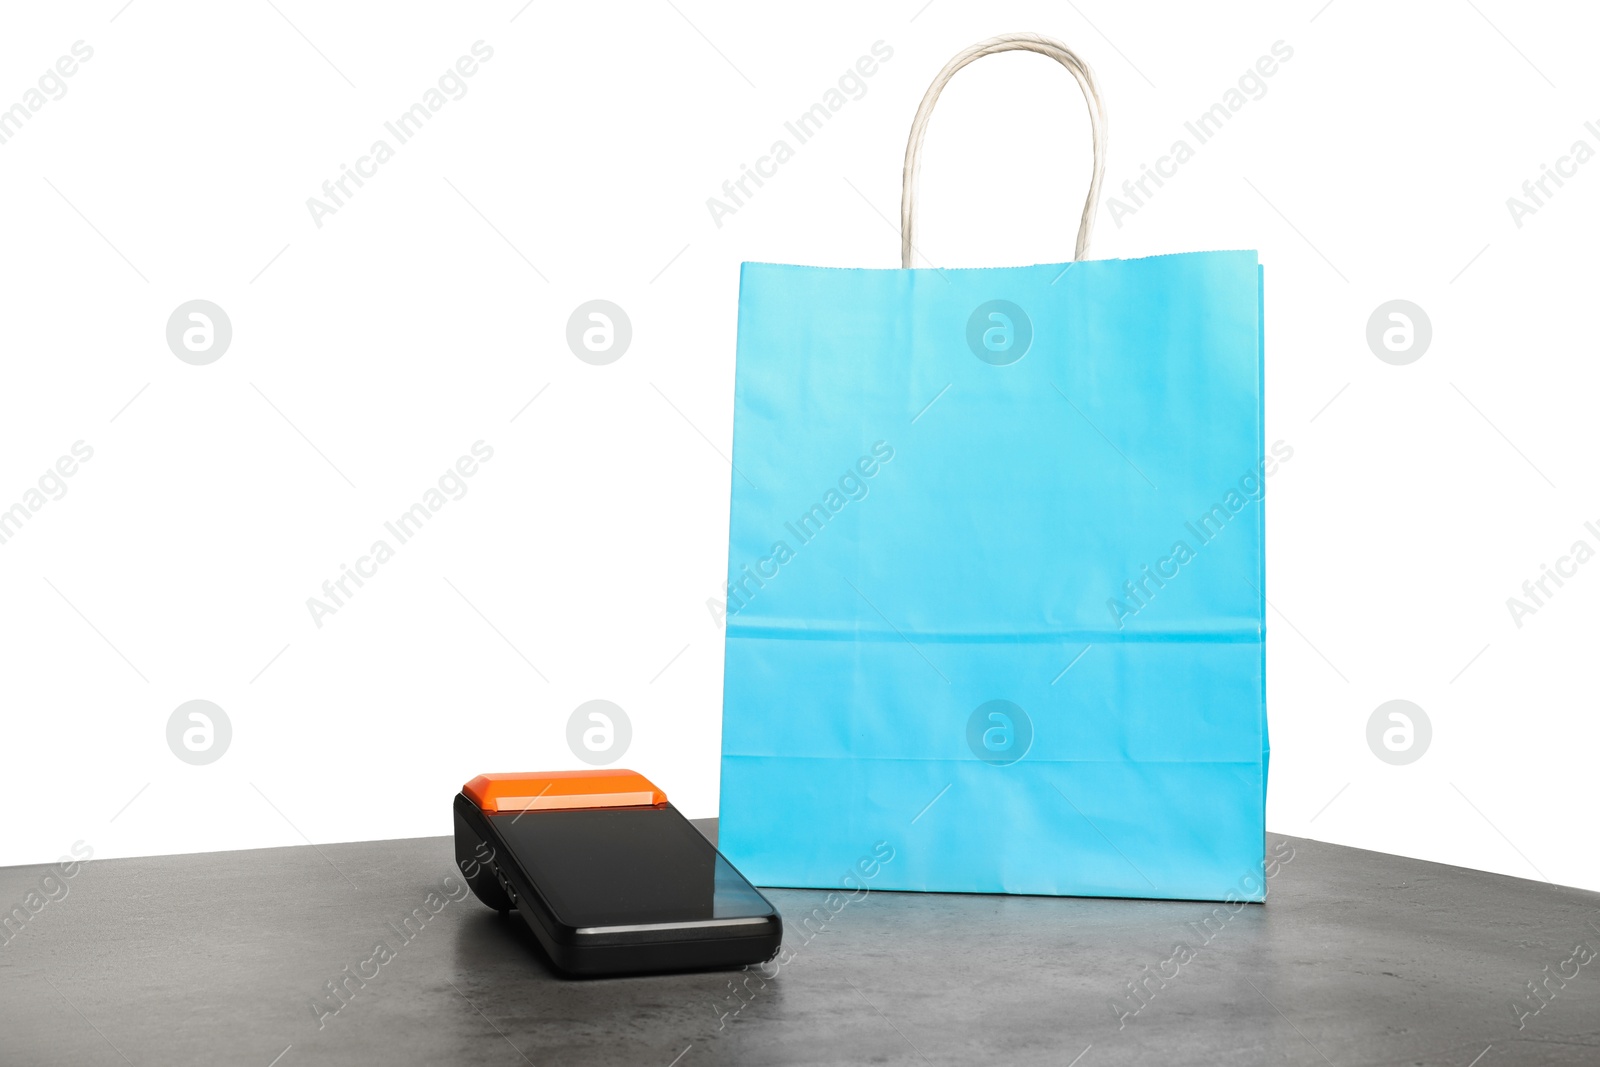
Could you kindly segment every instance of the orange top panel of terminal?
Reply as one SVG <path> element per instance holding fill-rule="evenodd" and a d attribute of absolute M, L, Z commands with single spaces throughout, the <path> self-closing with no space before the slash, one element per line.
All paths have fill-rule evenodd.
<path fill-rule="evenodd" d="M 595 770 L 483 774 L 464 784 L 462 792 L 485 813 L 625 807 L 661 806 L 667 803 L 666 794 L 642 775 L 628 770 Z"/>

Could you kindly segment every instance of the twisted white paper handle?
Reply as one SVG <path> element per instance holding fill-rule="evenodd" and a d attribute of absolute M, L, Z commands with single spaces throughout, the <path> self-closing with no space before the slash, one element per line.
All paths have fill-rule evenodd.
<path fill-rule="evenodd" d="M 938 74 L 926 92 L 913 120 L 905 156 L 901 210 L 902 268 L 912 267 L 915 202 L 923 138 L 934 106 L 943 88 L 957 71 L 980 57 L 1003 51 L 1027 50 L 1046 55 L 1060 62 L 1076 79 L 1085 96 L 1091 125 L 1093 148 L 1093 166 L 1091 180 L 1076 241 L 1074 259 L 1082 259 L 1088 249 L 1103 176 L 1107 137 L 1105 109 L 1091 68 L 1062 43 L 1035 34 L 1016 33 L 997 36 L 974 45 L 955 56 Z"/>

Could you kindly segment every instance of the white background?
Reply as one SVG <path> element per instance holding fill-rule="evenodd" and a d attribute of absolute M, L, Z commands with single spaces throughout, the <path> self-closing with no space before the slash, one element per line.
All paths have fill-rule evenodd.
<path fill-rule="evenodd" d="M 104 857 L 449 833 L 449 797 L 479 770 L 581 766 L 564 739 L 571 710 L 597 697 L 627 709 L 635 736 L 621 764 L 647 771 L 693 817 L 716 814 L 722 647 L 706 606 L 725 574 L 737 266 L 743 260 L 895 267 L 901 153 L 917 100 L 944 60 L 979 38 L 1024 29 L 1064 39 L 1097 69 L 1112 119 L 1106 193 L 1115 195 L 1281 39 L 1294 55 L 1148 204 L 1116 225 L 1102 206 L 1092 257 L 1257 248 L 1267 268 L 1267 435 L 1296 449 L 1268 493 L 1272 830 L 1600 890 L 1600 858 L 1590 846 L 1596 753 L 1594 642 L 1600 563 L 1588 565 L 1518 629 L 1505 603 L 1600 518 L 1594 468 L 1596 161 L 1517 227 L 1505 202 L 1600 119 L 1595 14 L 1576 5 L 1338 0 L 1287 4 L 811 3 L 784 8 L 694 0 L 618 4 L 328 5 L 105 0 L 85 5 L 10 5 L 0 20 L 0 107 L 10 107 L 79 39 L 94 55 L 0 150 L 4 388 L 0 395 L 0 508 L 12 505 L 80 438 L 95 455 L 0 551 L 0 647 L 4 647 L 0 863 L 51 861 L 80 838 Z M 1086 113 L 1067 74 L 1042 56 L 985 58 L 951 84 L 929 129 L 918 246 L 940 266 L 1068 259 L 1089 165 Z M 305 605 L 479 439 L 495 457 L 320 630 Z M 881 39 L 894 55 L 810 143 L 719 229 L 705 203 Z M 495 51 L 466 87 L 319 229 L 305 206 L 480 39 Z M 209 367 L 180 363 L 164 340 L 168 315 L 196 297 L 218 302 L 233 321 L 232 347 Z M 1364 340 L 1371 311 L 1395 297 L 1421 304 L 1433 323 L 1432 347 L 1409 367 L 1379 362 Z M 1430 750 L 1408 767 L 1379 762 L 1364 736 L 1373 708 L 1395 697 L 1418 702 L 1434 725 Z M 566 349 L 567 316 L 594 297 L 625 307 L 635 334 L 622 360 L 591 367 Z M 167 749 L 168 715 L 196 697 L 226 709 L 234 740 L 217 763 L 190 767 Z"/>

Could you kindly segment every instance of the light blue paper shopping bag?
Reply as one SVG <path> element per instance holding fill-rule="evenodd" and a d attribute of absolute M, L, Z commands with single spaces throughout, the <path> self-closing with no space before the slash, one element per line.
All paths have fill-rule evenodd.
<path fill-rule="evenodd" d="M 910 262 L 917 151 L 933 99 L 955 69 L 988 52 L 1022 47 L 1057 57 L 1084 86 L 1096 134 L 1095 174 L 1075 262 L 997 269 L 838 269 L 747 263 L 741 272 L 727 603 L 720 848 L 757 885 L 1200 899 L 1264 900 L 1264 809 L 1268 753 L 1264 677 L 1263 482 L 1288 451 L 1270 452 L 1263 441 L 1261 268 L 1253 251 L 1190 253 L 1135 260 L 1083 260 L 1101 175 L 1103 117 L 1089 70 L 1057 43 L 1022 35 L 989 41 L 957 57 L 935 81 L 912 129 L 903 212 L 904 263 Z"/>

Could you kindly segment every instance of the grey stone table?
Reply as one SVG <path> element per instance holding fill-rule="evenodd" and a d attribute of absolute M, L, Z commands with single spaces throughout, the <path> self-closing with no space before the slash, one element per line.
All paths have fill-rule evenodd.
<path fill-rule="evenodd" d="M 1204 1064 L 1405 1065 L 1600 1064 L 1600 905 L 1600 894 L 1274 835 L 1285 861 L 1270 882 L 1269 903 L 1231 909 L 1196 903 L 873 893 L 847 903 L 817 891 L 770 891 L 786 920 L 785 961 L 774 970 L 577 981 L 557 977 L 528 933 L 470 898 L 451 900 L 452 844 L 442 837 L 88 863 L 63 880 L 41 867 L 0 868 L 0 907 L 18 906 L 0 940 L 0 1065 L 28 1065 L 587 1064 L 694 1067 L 704 1064 Z"/>

